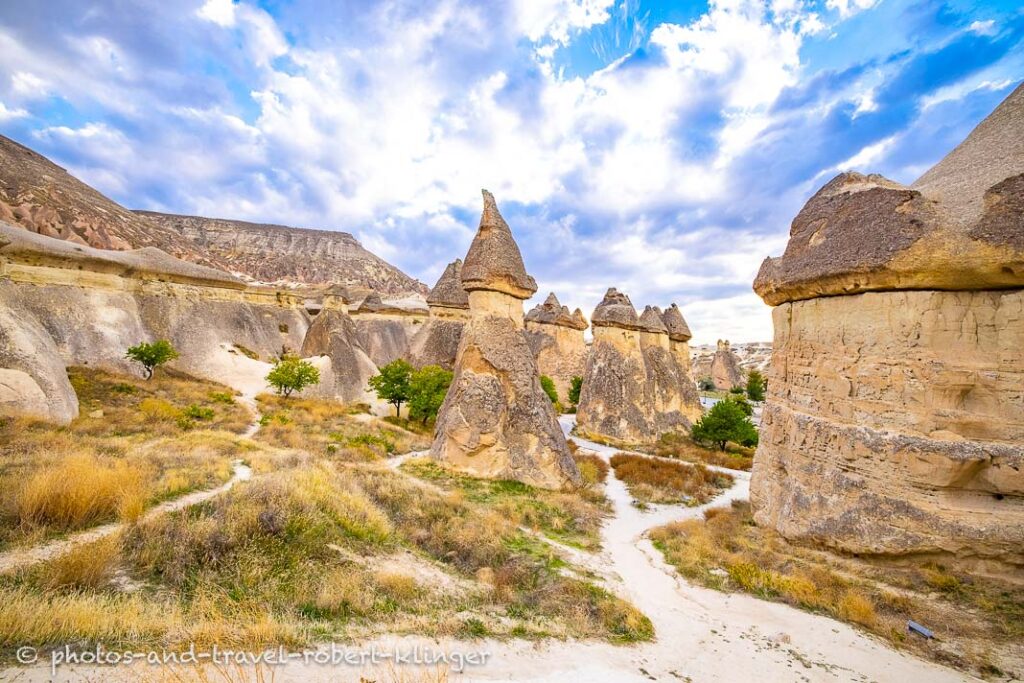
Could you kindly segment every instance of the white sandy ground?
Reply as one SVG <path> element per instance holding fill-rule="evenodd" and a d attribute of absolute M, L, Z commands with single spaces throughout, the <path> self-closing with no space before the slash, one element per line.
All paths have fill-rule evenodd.
<path fill-rule="evenodd" d="M 603 551 L 595 555 L 574 551 L 570 559 L 609 579 L 607 589 L 628 600 L 650 617 L 656 629 L 656 642 L 622 647 L 598 642 L 562 641 L 533 642 L 514 640 L 438 641 L 416 637 L 386 637 L 344 647 L 348 652 L 408 653 L 417 647 L 434 652 L 488 653 L 487 664 L 466 668 L 463 673 L 450 672 L 448 681 L 492 681 L 618 683 L 649 681 L 858 681 L 935 682 L 977 680 L 902 652 L 837 621 L 741 594 L 727 594 L 691 585 L 677 575 L 644 535 L 649 529 L 676 520 L 698 517 L 708 507 L 725 505 L 748 496 L 750 474 L 732 471 L 736 484 L 709 504 L 701 507 L 654 506 L 646 512 L 635 508 L 623 483 L 610 476 L 606 489 L 615 511 L 602 530 Z M 286 666 L 277 666 L 263 679 L 278 682 L 322 682 L 370 680 L 420 680 L 416 672 L 427 674 L 422 680 L 432 680 L 430 668 L 400 669 L 388 664 L 373 667 L 320 665 L 295 659 Z M 136 680 L 141 672 L 136 668 L 63 667 L 53 680 L 45 654 L 42 661 L 33 667 L 0 671 L 0 680 L 26 681 Z M 617 450 L 573 437 L 580 446 L 608 458 Z M 573 425 L 573 416 L 564 416 L 561 422 L 567 433 Z M 333 647 L 325 644 L 316 650 L 326 656 Z"/>

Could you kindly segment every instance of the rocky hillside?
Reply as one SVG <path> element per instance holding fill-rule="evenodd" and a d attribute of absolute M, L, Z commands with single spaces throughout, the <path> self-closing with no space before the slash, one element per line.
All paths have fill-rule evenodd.
<path fill-rule="evenodd" d="M 120 251 L 153 246 L 184 260 L 232 272 L 248 280 L 280 284 L 337 284 L 393 295 L 413 293 L 426 294 L 428 288 L 363 248 L 349 233 L 302 229 L 225 220 L 130 211 L 113 201 L 45 157 L 0 134 L 0 220 L 35 233 L 101 249 Z"/>
<path fill-rule="evenodd" d="M 416 292 L 424 295 L 429 291 L 426 286 L 365 249 L 351 234 L 345 232 L 303 229 L 278 225 L 138 211 L 134 213 L 153 223 L 163 231 L 171 232 L 221 261 L 228 263 L 232 272 L 260 282 L 280 284 L 298 283 L 309 284 L 325 284 L 336 283 L 356 288 L 370 288 L 382 294 L 396 295 Z"/>
<path fill-rule="evenodd" d="M 740 368 L 744 371 L 755 369 L 766 373 L 771 358 L 772 342 L 746 342 L 731 345 L 731 350 L 739 359 Z M 711 368 L 717 345 L 698 345 L 692 347 L 692 357 L 695 379 L 711 376 Z"/>

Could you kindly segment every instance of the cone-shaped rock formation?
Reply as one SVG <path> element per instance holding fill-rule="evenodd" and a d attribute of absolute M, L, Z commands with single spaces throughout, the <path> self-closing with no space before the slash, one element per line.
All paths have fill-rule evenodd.
<path fill-rule="evenodd" d="M 1002 561 L 1024 566 L 1024 212 L 1024 86 L 1019 86 L 960 146 L 908 188 L 875 175 L 841 174 L 812 197 L 794 220 L 785 255 L 764 262 L 754 288 L 773 309 L 775 336 L 761 438 L 752 475 L 751 498 L 757 520 L 789 538 L 806 539 L 856 553 L 947 553 L 963 560 Z"/>
<path fill-rule="evenodd" d="M 739 363 L 739 358 L 732 350 L 728 340 L 718 340 L 715 354 L 712 360 L 711 371 L 711 376 L 716 388 L 721 391 L 727 391 L 735 387 L 743 385 L 743 375 Z"/>
<path fill-rule="evenodd" d="M 490 193 L 484 190 L 484 208 L 479 229 L 470 248 L 462 272 L 462 285 L 469 293 L 470 320 L 465 324 L 457 355 L 452 385 L 439 413 L 431 456 L 473 476 L 518 480 L 538 487 L 555 488 L 578 485 L 582 479 L 569 452 L 552 404 L 540 386 L 538 369 L 524 332 L 522 301 L 536 292 L 536 284 L 527 273 L 509 227 L 502 218 Z"/>

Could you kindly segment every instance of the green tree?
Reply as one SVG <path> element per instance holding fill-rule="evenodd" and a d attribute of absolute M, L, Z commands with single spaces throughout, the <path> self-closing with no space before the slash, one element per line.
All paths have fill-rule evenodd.
<path fill-rule="evenodd" d="M 746 387 L 747 397 L 752 401 L 759 402 L 765 400 L 765 392 L 766 382 L 763 374 L 757 370 L 753 369 L 749 371 Z"/>
<path fill-rule="evenodd" d="M 152 343 L 143 342 L 127 349 L 126 357 L 142 364 L 145 372 L 145 379 L 150 379 L 153 375 L 155 368 L 179 357 L 178 353 L 168 340 L 159 340 Z"/>
<path fill-rule="evenodd" d="M 725 400 L 732 402 L 739 406 L 743 413 L 748 417 L 753 416 L 753 407 L 747 399 L 742 395 L 730 394 Z"/>
<path fill-rule="evenodd" d="M 454 374 L 436 365 L 429 365 L 413 372 L 410 380 L 409 405 L 409 418 L 421 420 L 423 424 L 436 417 L 449 389 Z"/>
<path fill-rule="evenodd" d="M 724 400 L 718 402 L 704 415 L 694 425 L 691 431 L 691 436 L 695 441 L 712 444 L 725 451 L 729 440 L 745 446 L 753 446 L 757 444 L 758 436 L 756 429 L 742 409 L 734 400 Z"/>
<path fill-rule="evenodd" d="M 379 368 L 379 374 L 369 379 L 369 385 L 379 398 L 395 406 L 396 410 L 396 416 L 400 415 L 400 406 L 410 399 L 410 386 L 413 368 L 405 359 L 398 359 Z"/>
<path fill-rule="evenodd" d="M 698 386 L 701 391 L 714 391 L 716 387 L 711 377 L 701 377 L 698 381 Z"/>
<path fill-rule="evenodd" d="M 573 406 L 578 405 L 583 381 L 583 378 L 579 376 L 572 376 L 571 383 L 568 393 L 568 397 Z"/>
<path fill-rule="evenodd" d="M 553 379 L 546 375 L 540 375 L 540 383 L 542 388 L 553 404 L 558 404 L 558 395 Z"/>
<path fill-rule="evenodd" d="M 281 395 L 287 398 L 295 391 L 300 391 L 306 387 L 319 383 L 320 379 L 319 370 L 308 361 L 300 359 L 294 356 L 285 356 L 275 362 L 274 366 L 266 377 L 266 381 Z"/>

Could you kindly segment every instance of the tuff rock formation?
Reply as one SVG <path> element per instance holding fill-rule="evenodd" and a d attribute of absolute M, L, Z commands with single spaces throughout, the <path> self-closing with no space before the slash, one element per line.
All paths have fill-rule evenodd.
<path fill-rule="evenodd" d="M 591 317 L 594 339 L 587 363 L 577 416 L 577 427 L 582 434 L 622 443 L 636 444 L 653 442 L 666 433 L 687 430 L 701 413 L 696 387 L 690 374 L 687 343 L 689 331 L 676 306 L 664 314 L 659 309 L 648 306 L 639 317 L 628 297 L 611 287 Z"/>
<path fill-rule="evenodd" d="M 353 318 L 361 345 L 375 365 L 380 366 L 401 358 L 408 358 L 410 351 L 410 339 L 418 332 L 427 318 L 426 309 L 401 306 L 396 303 L 383 301 L 378 293 L 370 293 L 353 312 Z"/>
<path fill-rule="evenodd" d="M 711 363 L 710 374 L 717 390 L 727 391 L 735 386 L 742 386 L 744 382 L 738 356 L 732 350 L 728 340 L 718 340 L 716 351 Z"/>
<path fill-rule="evenodd" d="M 526 336 L 537 362 L 540 373 L 551 377 L 554 382 L 560 401 L 568 403 L 568 394 L 573 376 L 583 377 L 588 351 L 583 333 L 588 325 L 581 311 L 577 309 L 573 312 L 560 304 L 554 293 L 550 293 L 546 300 L 529 311 L 525 317 Z"/>
<path fill-rule="evenodd" d="M 369 378 L 377 374 L 377 368 L 367 351 L 362 345 L 362 339 L 356 324 L 350 316 L 342 310 L 324 309 L 314 319 L 305 336 L 299 355 L 306 358 L 318 357 L 321 381 L 318 385 L 305 391 L 307 395 L 336 399 L 342 402 L 374 402 L 374 398 L 368 387 Z"/>
<path fill-rule="evenodd" d="M 887 555 L 944 554 L 975 563 L 1024 565 L 1024 86 L 1019 87 L 951 153 L 909 188 L 877 176 L 843 173 L 817 192 L 794 219 L 785 255 L 764 262 L 754 288 L 773 309 L 775 335 L 767 404 L 750 487 L 756 520 L 790 538 L 821 542 L 846 551 Z"/>
<path fill-rule="evenodd" d="M 457 259 L 448 265 L 426 299 L 429 310 L 429 319 L 411 340 L 409 359 L 413 366 L 419 368 L 428 365 L 437 365 L 448 370 L 453 370 L 458 349 L 464 326 L 469 317 L 469 297 L 462 285 L 462 259 Z"/>
<path fill-rule="evenodd" d="M 536 292 L 536 282 L 527 274 L 510 229 L 499 213 L 492 195 L 485 190 L 481 223 L 462 268 L 462 286 L 468 293 L 470 317 L 464 328 L 458 350 L 452 384 L 438 417 L 431 456 L 473 476 L 516 480 L 546 489 L 580 485 L 581 477 L 567 447 L 553 407 L 540 385 L 537 366 L 525 337 L 522 302 Z"/>
<path fill-rule="evenodd" d="M 127 251 L 105 251 L 39 235 L 0 222 L 0 414 L 29 415 L 65 424 L 77 415 L 77 399 L 64 370 L 69 365 L 88 365 L 121 372 L 139 372 L 138 366 L 125 358 L 126 348 L 143 341 L 169 339 L 181 355 L 172 366 L 253 394 L 265 387 L 264 377 L 271 361 L 284 347 L 299 348 L 310 320 L 299 298 L 283 292 L 249 287 L 226 273 L 175 259 L 154 248 Z"/>

